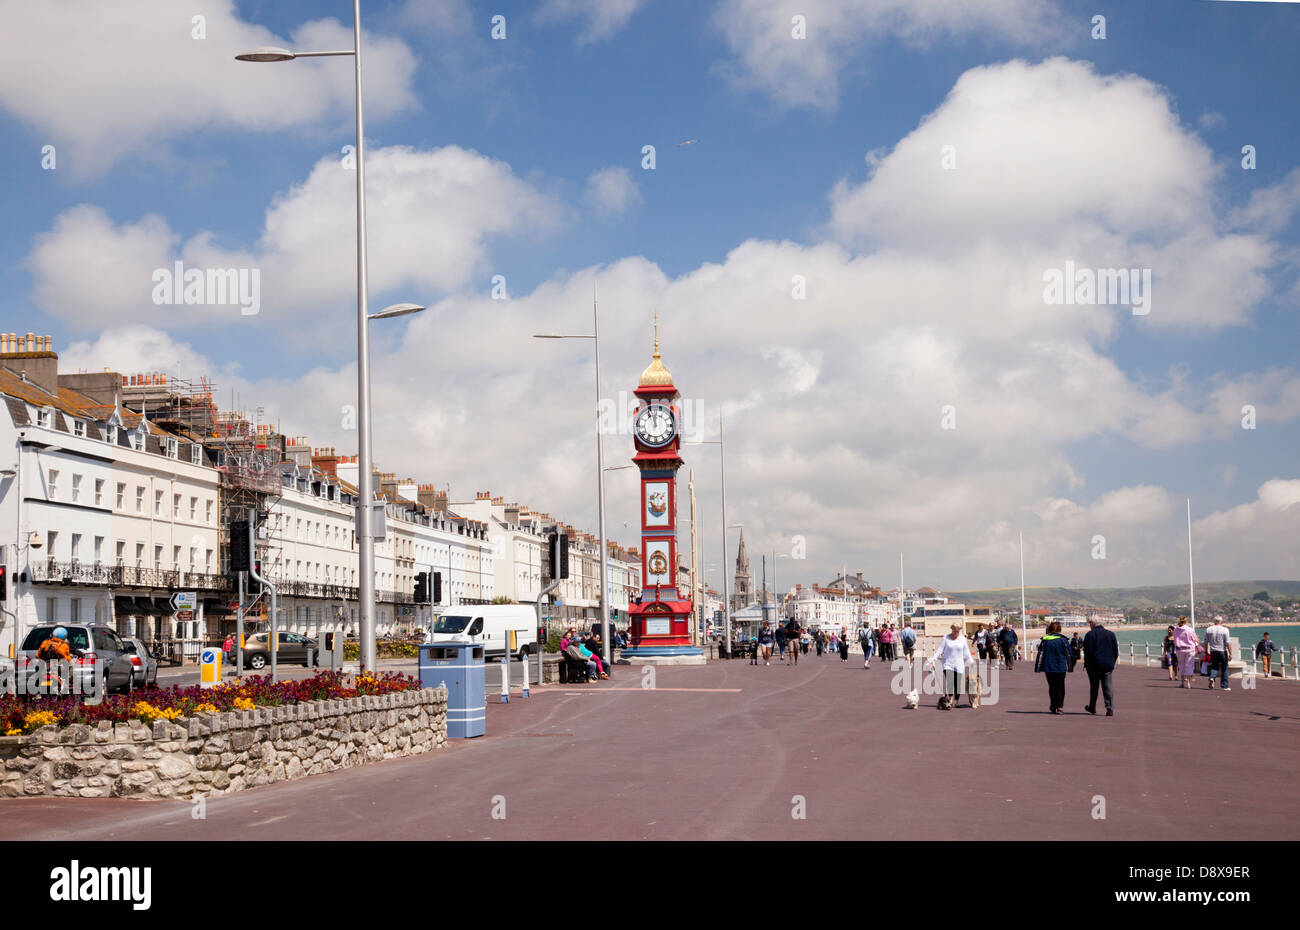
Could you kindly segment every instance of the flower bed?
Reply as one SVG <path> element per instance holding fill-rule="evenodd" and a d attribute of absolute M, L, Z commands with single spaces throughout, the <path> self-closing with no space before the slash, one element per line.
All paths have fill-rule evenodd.
<path fill-rule="evenodd" d="M 137 720 L 146 724 L 156 720 L 173 721 L 203 713 L 216 713 L 401 692 L 420 688 L 418 680 L 400 673 L 362 674 L 354 678 L 338 672 L 323 672 L 306 679 L 273 681 L 267 676 L 251 676 L 206 690 L 200 686 L 140 689 L 129 695 L 106 695 L 102 703 L 90 706 L 77 697 L 48 697 L 35 701 L 8 694 L 0 695 L 0 732 L 7 736 L 25 735 L 46 726 L 96 725 L 101 722 L 122 723 Z"/>

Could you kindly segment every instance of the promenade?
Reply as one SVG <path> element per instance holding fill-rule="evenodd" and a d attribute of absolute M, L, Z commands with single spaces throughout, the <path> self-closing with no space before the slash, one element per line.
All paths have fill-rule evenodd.
<path fill-rule="evenodd" d="M 113 800 L 12 800 L 0 802 L 0 837 L 62 839 L 625 839 L 1114 840 L 1297 839 L 1295 773 L 1300 767 L 1300 686 L 1263 680 L 1253 691 L 1234 681 L 1234 691 L 1180 690 L 1158 669 L 1118 668 L 1115 718 L 1084 714 L 1087 680 L 1081 666 L 1068 678 L 1066 716 L 1048 715 L 1045 679 L 1024 665 L 1000 675 L 998 703 L 941 713 L 928 695 L 917 711 L 890 690 L 891 672 L 884 664 L 809 655 L 796 666 L 750 666 L 746 660 L 655 670 L 655 689 L 643 689 L 641 668 L 620 665 L 614 678 L 598 685 L 534 689 L 532 699 L 488 704 L 488 737 L 451 743 L 438 753 L 211 798 L 203 821 L 192 820 L 190 803 Z"/>

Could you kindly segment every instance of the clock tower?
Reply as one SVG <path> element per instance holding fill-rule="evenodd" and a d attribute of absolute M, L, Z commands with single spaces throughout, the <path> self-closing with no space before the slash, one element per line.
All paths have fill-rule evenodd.
<path fill-rule="evenodd" d="M 703 650 L 691 643 L 692 602 L 689 590 L 679 588 L 676 473 L 683 463 L 680 453 L 680 395 L 660 357 L 656 318 L 653 357 L 634 392 L 640 402 L 632 422 L 636 453 L 632 460 L 640 470 L 641 498 L 641 593 L 637 603 L 630 605 L 631 645 L 622 654 L 630 659 L 669 664 L 704 664 Z"/>

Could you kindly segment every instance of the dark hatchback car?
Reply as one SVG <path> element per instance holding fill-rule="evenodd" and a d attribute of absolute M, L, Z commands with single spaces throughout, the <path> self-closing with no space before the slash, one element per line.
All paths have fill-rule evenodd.
<path fill-rule="evenodd" d="M 319 663 L 319 654 L 317 641 L 299 634 L 286 632 L 278 632 L 277 663 L 301 664 L 305 667 Z M 270 633 L 262 632 L 246 638 L 243 654 L 244 668 L 260 670 L 271 664 L 270 643 Z M 235 661 L 234 649 L 230 660 Z"/>
<path fill-rule="evenodd" d="M 94 692 L 93 677 L 102 673 L 106 691 L 133 691 L 136 684 L 135 670 L 131 659 L 136 647 L 123 641 L 119 634 L 109 626 L 91 624 L 63 623 L 41 625 L 29 630 L 16 659 L 17 668 L 20 674 L 28 663 L 35 660 L 41 643 L 50 638 L 57 625 L 67 630 L 67 641 L 73 655 L 73 673 L 77 679 L 76 685 L 82 694 Z"/>

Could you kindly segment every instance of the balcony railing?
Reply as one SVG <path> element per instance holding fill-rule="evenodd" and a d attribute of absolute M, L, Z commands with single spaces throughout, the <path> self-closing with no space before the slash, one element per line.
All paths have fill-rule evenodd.
<path fill-rule="evenodd" d="M 225 592 L 233 590 L 232 580 L 227 576 L 196 572 L 157 569 L 119 564 L 111 565 L 99 562 L 64 561 L 47 559 L 31 563 L 31 576 L 34 583 L 105 586 L 112 588 L 139 588 Z"/>
<path fill-rule="evenodd" d="M 30 572 L 33 583 L 102 586 L 112 588 L 130 588 L 203 591 L 226 593 L 234 592 L 236 586 L 232 576 L 132 566 L 47 559 L 31 563 Z M 337 584 L 279 580 L 274 580 L 278 595 L 357 601 L 359 596 L 358 587 Z M 414 604 L 413 593 L 388 590 L 376 590 L 376 600 L 381 603 Z"/>

